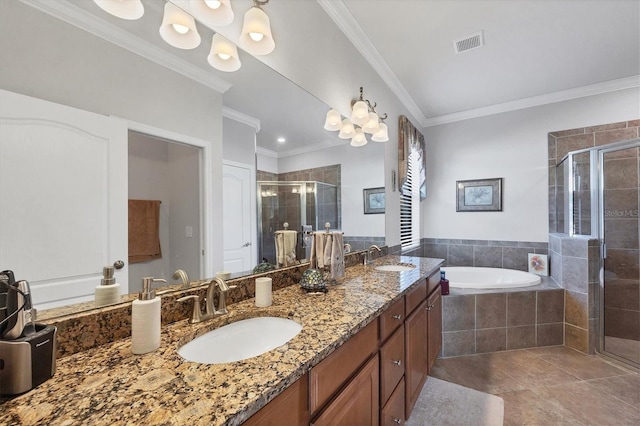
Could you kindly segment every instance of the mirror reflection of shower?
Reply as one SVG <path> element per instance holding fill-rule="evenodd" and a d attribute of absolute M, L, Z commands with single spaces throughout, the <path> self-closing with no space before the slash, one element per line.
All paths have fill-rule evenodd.
<path fill-rule="evenodd" d="M 304 236 L 308 233 L 325 229 L 325 223 L 330 222 L 332 230 L 341 228 L 341 218 L 339 214 L 338 189 L 336 185 L 315 181 L 258 181 L 258 251 L 258 259 L 275 265 L 279 264 L 276 251 L 276 233 L 284 231 L 287 223 L 286 230 L 296 231 L 295 240 L 295 261 L 302 262 L 309 258 L 311 246 L 311 239 Z"/>

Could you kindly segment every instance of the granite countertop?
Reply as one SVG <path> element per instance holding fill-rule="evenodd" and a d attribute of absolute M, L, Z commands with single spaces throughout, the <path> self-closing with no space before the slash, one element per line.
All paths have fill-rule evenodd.
<path fill-rule="evenodd" d="M 0 424 L 46 425 L 103 424 L 179 424 L 236 425 L 242 423 L 375 318 L 422 278 L 427 277 L 439 267 L 443 260 L 401 256 L 385 256 L 369 266 L 354 266 L 346 269 L 346 276 L 322 295 L 307 295 L 296 284 L 273 293 L 273 305 L 267 308 L 256 308 L 252 299 L 230 305 L 229 314 L 198 324 L 190 324 L 185 320 L 163 327 L 161 345 L 157 351 L 143 355 L 132 355 L 130 337 L 60 359 L 55 376 L 35 389 L 6 402 L 0 411 Z M 227 323 L 256 316 L 275 316 L 293 319 L 303 325 L 302 331 L 288 343 L 262 355 L 242 361 L 215 365 L 200 364 L 184 361 L 177 353 L 178 348 L 195 337 Z M 416 269 L 404 272 L 377 271 L 374 266 L 399 262 L 416 264 Z"/>

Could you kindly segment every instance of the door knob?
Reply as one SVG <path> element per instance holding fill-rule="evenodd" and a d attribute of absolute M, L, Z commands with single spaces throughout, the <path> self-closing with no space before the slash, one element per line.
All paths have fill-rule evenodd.
<path fill-rule="evenodd" d="M 125 264 L 122 260 L 118 260 L 112 265 L 116 268 L 114 269 L 122 269 L 125 265 Z"/>
<path fill-rule="evenodd" d="M 247 242 L 243 244 L 242 247 L 247 247 L 251 245 L 251 242 Z"/>

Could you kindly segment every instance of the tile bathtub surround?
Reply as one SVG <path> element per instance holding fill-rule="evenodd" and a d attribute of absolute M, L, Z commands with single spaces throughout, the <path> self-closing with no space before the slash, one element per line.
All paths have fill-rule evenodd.
<path fill-rule="evenodd" d="M 121 339 L 129 337 L 131 333 L 131 303 L 123 303 L 98 309 L 88 309 L 87 304 L 82 304 L 83 312 L 71 312 L 69 307 L 46 311 L 46 318 L 38 321 L 44 323 L 54 325 L 58 328 L 56 347 L 56 356 L 60 358 Z M 230 280 L 227 282 L 238 287 L 229 291 L 226 304 L 231 305 L 255 297 L 255 278 L 262 276 L 272 277 L 274 291 L 293 285 L 299 284 L 302 273 L 309 268 L 307 264 L 284 268 L 265 274 L 252 275 Z M 170 287 L 176 291 L 162 295 L 161 308 L 162 325 L 164 326 L 190 317 L 192 310 L 191 303 L 177 302 L 178 298 L 188 295 L 197 294 L 203 300 L 206 293 L 206 286 L 202 285 L 205 281 L 199 281 L 188 289 L 180 290 L 178 286 Z M 345 256 L 345 264 L 347 268 L 363 263 L 363 253 L 352 253 Z M 382 247 L 382 255 L 387 253 L 386 247 Z"/>
<path fill-rule="evenodd" d="M 547 254 L 549 245 L 545 242 L 502 241 L 482 240 L 439 239 L 427 238 L 421 241 L 422 256 L 446 259 L 444 266 L 462 266 L 502 268 L 528 271 L 528 253 Z"/>
<path fill-rule="evenodd" d="M 547 278 L 545 285 L 536 290 L 516 289 L 506 292 L 502 288 L 491 291 L 465 290 L 453 289 L 451 295 L 443 297 L 443 342 L 442 357 L 448 357 L 542 346 L 563 345 L 564 299 L 564 291 Z"/>
<path fill-rule="evenodd" d="M 160 348 L 155 352 L 137 356 L 131 354 L 130 339 L 124 339 L 59 359 L 55 376 L 32 391 L 5 402 L 0 411 L 0 424 L 46 425 L 73 424 L 110 425 L 125 422 L 139 424 L 187 424 L 236 425 L 243 422 L 379 315 L 418 283 L 438 269 L 441 259 L 388 256 L 377 260 L 378 264 L 405 262 L 417 265 L 415 269 L 401 273 L 380 271 L 360 265 L 348 269 L 344 281 L 322 296 L 307 296 L 296 286 L 291 285 L 273 292 L 273 306 L 257 309 L 251 300 L 235 303 L 227 315 L 195 325 L 180 320 L 163 328 Z M 275 316 L 293 319 L 303 325 L 302 331 L 285 345 L 260 356 L 237 362 L 217 365 L 207 365 L 183 361 L 176 349 L 196 336 L 231 322 L 255 316 Z"/>

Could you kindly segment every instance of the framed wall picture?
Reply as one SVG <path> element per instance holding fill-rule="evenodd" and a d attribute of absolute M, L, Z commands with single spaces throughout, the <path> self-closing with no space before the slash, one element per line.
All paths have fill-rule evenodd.
<path fill-rule="evenodd" d="M 385 197 L 385 187 L 380 187 L 378 188 L 369 188 L 363 190 L 364 202 L 364 214 L 378 214 L 385 213 L 386 200 Z"/>
<path fill-rule="evenodd" d="M 491 179 L 465 180 L 456 182 L 457 199 L 456 210 L 458 212 L 489 211 L 502 211 L 502 178 L 493 178 Z"/>

